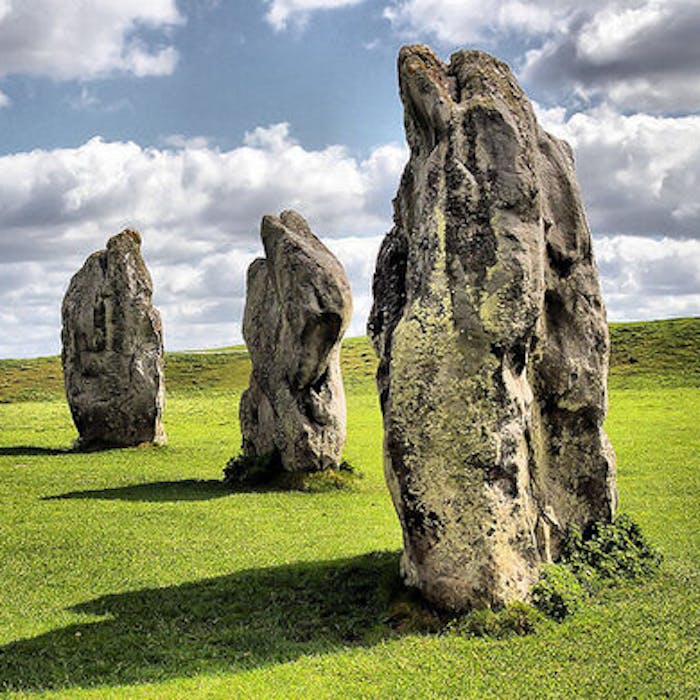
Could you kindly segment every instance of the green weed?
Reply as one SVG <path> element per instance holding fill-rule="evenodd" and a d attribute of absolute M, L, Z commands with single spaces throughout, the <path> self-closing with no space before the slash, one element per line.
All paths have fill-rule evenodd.
<path fill-rule="evenodd" d="M 575 525 L 571 527 L 563 546 L 562 560 L 586 588 L 592 591 L 606 584 L 619 584 L 632 580 L 637 580 L 658 573 L 662 559 L 661 554 L 647 540 L 638 524 L 628 515 L 620 514 L 611 523 L 594 522 L 585 534 Z"/>
<path fill-rule="evenodd" d="M 586 599 L 586 595 L 576 575 L 566 565 L 550 564 L 542 568 L 540 580 L 536 583 L 532 590 L 532 599 L 533 605 L 546 615 L 557 621 L 561 621 L 580 610 Z"/>

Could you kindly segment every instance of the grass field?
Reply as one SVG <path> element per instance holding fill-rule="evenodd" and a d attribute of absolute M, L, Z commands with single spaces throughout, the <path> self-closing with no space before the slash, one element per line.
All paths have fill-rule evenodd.
<path fill-rule="evenodd" d="M 237 404 L 250 367 L 241 347 L 213 353 L 179 353 L 168 356 L 166 369 L 168 446 L 80 454 L 67 451 L 76 435 L 62 395 L 60 364 L 56 358 L 0 361 L 0 687 L 8 697 L 223 698 L 423 697 L 427 698 L 696 697 L 700 696 L 700 318 L 614 326 L 608 431 L 618 454 L 621 509 L 634 517 L 665 557 L 661 575 L 643 584 L 606 590 L 585 611 L 562 623 L 543 622 L 534 635 L 494 640 L 453 634 L 401 633 L 387 620 L 387 600 L 395 584 L 400 532 L 381 474 L 381 420 L 373 385 L 374 355 L 364 338 L 347 340 L 343 356 L 350 419 L 346 458 L 363 475 L 353 490 L 316 493 L 262 491 L 230 494 L 220 486 L 221 469 L 238 448 Z"/>

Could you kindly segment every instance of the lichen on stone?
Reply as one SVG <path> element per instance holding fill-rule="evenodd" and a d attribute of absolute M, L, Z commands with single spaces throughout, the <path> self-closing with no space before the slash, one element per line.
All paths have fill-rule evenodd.
<path fill-rule="evenodd" d="M 346 436 L 346 408 L 340 365 L 340 342 L 353 313 L 350 286 L 341 264 L 311 231 L 306 221 L 297 212 L 285 211 L 280 217 L 264 216 L 260 230 L 267 257 L 255 260 L 248 269 L 246 300 L 243 323 L 243 334 L 251 357 L 252 367 L 249 388 L 242 394 L 239 408 L 243 455 L 248 460 L 271 455 L 270 464 L 281 470 L 291 472 L 310 472 L 338 468 Z"/>
<path fill-rule="evenodd" d="M 165 400 L 162 327 L 159 312 L 152 305 L 153 284 L 140 252 L 141 236 L 137 231 L 127 229 L 108 240 L 106 248 L 89 256 L 84 265 L 72 278 L 62 304 L 62 362 L 67 400 L 79 434 L 78 443 L 81 447 L 110 446 L 132 446 L 144 443 L 164 444 L 166 438 L 161 419 Z"/>
<path fill-rule="evenodd" d="M 374 281 L 374 303 L 367 328 L 381 359 L 377 376 L 385 428 L 385 474 L 404 533 L 402 569 L 406 582 L 418 588 L 433 604 L 455 609 L 525 598 L 542 563 L 557 557 L 565 526 L 612 516 L 615 503 L 615 457 L 603 432 L 608 332 L 588 232 L 568 148 L 539 128 L 531 106 L 505 64 L 479 51 L 457 52 L 445 66 L 427 46 L 403 47 L 399 56 L 399 81 L 411 154 L 395 202 L 394 227 L 381 246 Z"/>

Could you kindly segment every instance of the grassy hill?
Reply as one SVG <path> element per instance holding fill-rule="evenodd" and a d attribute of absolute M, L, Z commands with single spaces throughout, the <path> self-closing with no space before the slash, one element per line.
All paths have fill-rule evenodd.
<path fill-rule="evenodd" d="M 76 433 L 63 397 L 59 359 L 0 360 L 0 696 L 11 698 L 365 698 L 553 698 L 700 697 L 699 621 L 700 617 L 700 318 L 613 326 L 610 411 L 606 427 L 617 453 L 621 510 L 630 514 L 665 555 L 661 574 L 639 586 L 625 585 L 602 592 L 581 612 L 562 623 L 542 622 L 533 635 L 501 639 L 477 638 L 455 630 L 439 634 L 404 630 L 391 598 L 396 589 L 401 534 L 383 478 L 381 421 L 373 379 L 375 356 L 364 338 L 344 342 L 343 357 L 348 404 L 348 437 L 344 456 L 363 476 L 350 491 L 312 493 L 266 490 L 236 493 L 221 487 L 222 468 L 240 444 L 237 410 L 239 394 L 248 381 L 249 361 L 242 347 L 213 352 L 169 354 L 166 361 L 168 446 L 78 453 L 69 450 Z"/>
<path fill-rule="evenodd" d="M 662 321 L 610 324 L 611 342 L 610 382 L 612 387 L 627 388 L 641 385 L 654 378 L 666 386 L 700 386 L 700 318 L 685 318 Z M 168 394 L 199 392 L 240 392 L 246 387 L 251 365 L 244 345 L 209 351 L 167 353 L 166 358 L 166 387 Z M 0 360 L 0 403 L 60 399 L 64 396 L 60 360 L 57 356 L 21 360 Z M 342 353 L 342 367 L 346 386 L 350 389 L 373 381 L 376 365 L 375 352 L 366 337 L 344 339 Z"/>

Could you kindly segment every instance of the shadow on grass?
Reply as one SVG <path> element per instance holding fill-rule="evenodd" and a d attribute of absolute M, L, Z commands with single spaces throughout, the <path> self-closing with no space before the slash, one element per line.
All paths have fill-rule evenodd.
<path fill-rule="evenodd" d="M 74 449 L 70 447 L 62 448 L 57 448 L 22 445 L 12 446 L 0 447 L 0 456 L 47 456 L 64 455 L 74 453 Z"/>
<path fill-rule="evenodd" d="M 306 563 L 245 571 L 227 576 L 161 589 L 149 589 L 102 597 L 70 608 L 75 612 L 106 616 L 103 621 L 74 625 L 0 647 L 0 691 L 27 691 L 153 682 L 203 673 L 230 672 L 290 661 L 305 655 L 325 653 L 351 645 L 369 645 L 393 633 L 382 618 L 398 577 L 398 553 L 380 552 L 342 560 Z"/>
<path fill-rule="evenodd" d="M 28 445 L 21 445 L 0 447 L 0 456 L 48 456 L 65 455 L 88 454 L 100 452 L 105 453 L 115 450 L 134 449 L 135 446 L 128 447 L 105 444 L 95 443 L 84 445 L 74 443 L 65 447 L 44 447 Z"/>
<path fill-rule="evenodd" d="M 113 500 L 153 502 L 202 501 L 225 497 L 231 495 L 231 490 L 226 488 L 220 480 L 203 480 L 187 479 L 189 480 L 153 482 L 114 488 L 74 491 L 56 495 L 42 497 L 41 500 L 89 499 L 102 500 Z"/>

